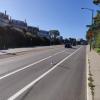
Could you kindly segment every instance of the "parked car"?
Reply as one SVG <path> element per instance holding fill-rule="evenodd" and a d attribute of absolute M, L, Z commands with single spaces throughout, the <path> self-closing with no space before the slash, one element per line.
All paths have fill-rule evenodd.
<path fill-rule="evenodd" d="M 65 48 L 72 48 L 72 44 L 70 40 L 70 39 L 65 38 L 67 39 L 64 40 Z"/>

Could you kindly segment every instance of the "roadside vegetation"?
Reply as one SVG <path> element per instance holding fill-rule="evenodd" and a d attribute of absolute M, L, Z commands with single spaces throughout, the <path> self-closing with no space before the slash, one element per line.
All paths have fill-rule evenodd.
<path fill-rule="evenodd" d="M 93 20 L 93 25 L 90 26 L 87 32 L 86 37 L 89 43 L 91 43 L 92 48 L 96 50 L 97 53 L 100 53 L 100 12 L 98 9 L 97 14 L 93 19 L 94 21 Z M 100 7 L 100 0 L 93 0 L 93 4 L 94 4 Z M 90 36 L 91 34 L 89 33 L 92 33 L 92 36 Z"/>
<path fill-rule="evenodd" d="M 90 61 L 88 58 L 89 70 L 89 74 L 88 81 L 88 85 L 91 91 L 92 99 L 93 100 L 94 100 L 95 91 L 95 87 L 93 77 L 91 70 Z"/>
<path fill-rule="evenodd" d="M 62 44 L 63 42 L 63 38 L 64 37 L 60 36 L 60 34 L 59 30 L 49 30 L 49 31 L 38 29 L 40 28 L 28 25 L 28 23 L 27 23 L 25 19 L 25 21 L 13 19 L 6 13 L 6 10 L 5 13 L 0 12 L 0 49 L 16 48 L 19 47 L 26 47 L 39 46 L 54 45 Z"/>
<path fill-rule="evenodd" d="M 96 50 L 95 48 L 96 52 L 100 54 L 100 48 L 96 48 Z"/>
<path fill-rule="evenodd" d="M 0 49 L 16 48 L 22 47 L 26 47 L 39 46 L 54 45 L 61 44 L 63 43 L 63 39 L 61 40 L 60 40 L 56 37 L 60 36 L 60 32 L 59 34 L 57 30 L 57 32 L 54 30 L 50 33 L 54 36 L 51 40 L 45 37 L 41 37 L 38 35 L 39 29 L 38 30 L 34 32 L 30 32 L 22 30 L 18 30 L 14 28 L 10 27 L 0 27 Z"/>
<path fill-rule="evenodd" d="M 96 48 L 95 49 L 99 54 L 100 50 L 100 11 L 98 11 L 96 16 L 94 18 L 94 25 L 93 23 L 92 28 L 91 26 L 87 32 L 87 33 L 86 37 L 89 42 L 90 38 L 89 40 L 89 34 L 92 30 L 93 35 L 92 40 L 92 48 Z"/>

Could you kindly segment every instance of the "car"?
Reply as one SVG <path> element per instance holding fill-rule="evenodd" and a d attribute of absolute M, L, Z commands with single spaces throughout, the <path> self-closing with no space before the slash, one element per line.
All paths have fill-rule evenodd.
<path fill-rule="evenodd" d="M 72 47 L 71 43 L 66 43 L 65 46 L 65 48 L 72 48 Z"/>

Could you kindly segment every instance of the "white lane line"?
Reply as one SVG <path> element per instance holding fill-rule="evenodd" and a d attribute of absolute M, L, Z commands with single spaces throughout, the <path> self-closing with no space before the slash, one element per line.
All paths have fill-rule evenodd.
<path fill-rule="evenodd" d="M 19 56 L 13 57 L 5 58 L 6 61 L 3 60 L 5 59 L 0 59 L 0 65 L 2 65 L 2 64 L 11 62 L 15 61 L 15 58 L 23 57 L 29 54 L 23 54 L 25 55 L 21 55 Z M 51 48 L 55 49 L 52 47 L 51 47 Z M 8 59 L 10 58 L 10 60 Z M 50 48 L 50 47 L 49 46 L 49 48 Z M 31 53 L 30 52 L 30 54 L 31 54 Z"/>
<path fill-rule="evenodd" d="M 51 56 L 49 56 L 45 58 L 35 62 L 22 68 L 16 70 L 5 75 L 0 77 L 0 81 L 1 80 L 16 73 L 20 71 L 24 70 L 30 67 L 32 67 L 32 66 L 37 64 L 50 58 L 61 53 L 65 52 L 67 50 L 63 50 L 63 51 L 56 53 Z"/>
<path fill-rule="evenodd" d="M 61 64 L 73 55 L 79 51 L 82 47 L 81 47 L 74 52 L 65 58 L 55 65 L 50 69 L 46 72 L 37 78 L 29 84 L 20 90 L 12 96 L 7 99 L 10 100 L 14 100 L 18 98 L 16 97 L 18 97 L 23 93 L 30 88 L 36 84 L 34 83 L 36 83 L 40 80 L 47 75 Z"/>

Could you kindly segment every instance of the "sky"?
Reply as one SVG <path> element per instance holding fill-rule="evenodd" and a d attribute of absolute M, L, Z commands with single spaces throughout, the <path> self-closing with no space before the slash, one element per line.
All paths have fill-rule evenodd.
<path fill-rule="evenodd" d="M 79 39 L 77 38 L 85 38 L 87 29 L 89 29 L 85 26 L 91 24 L 91 12 L 87 10 L 83 10 L 81 9 L 82 7 L 94 9 L 95 10 L 95 14 L 94 15 L 96 14 L 96 10 L 99 10 L 100 8 L 92 3 L 92 0 L 0 0 L 0 12 L 4 12 L 6 10 L 7 12 L 13 19 L 22 20 L 24 21 L 26 18 L 28 25 L 39 27 L 40 29 L 49 31 L 50 30 L 59 30 L 61 35 L 65 38 L 72 37 Z"/>

